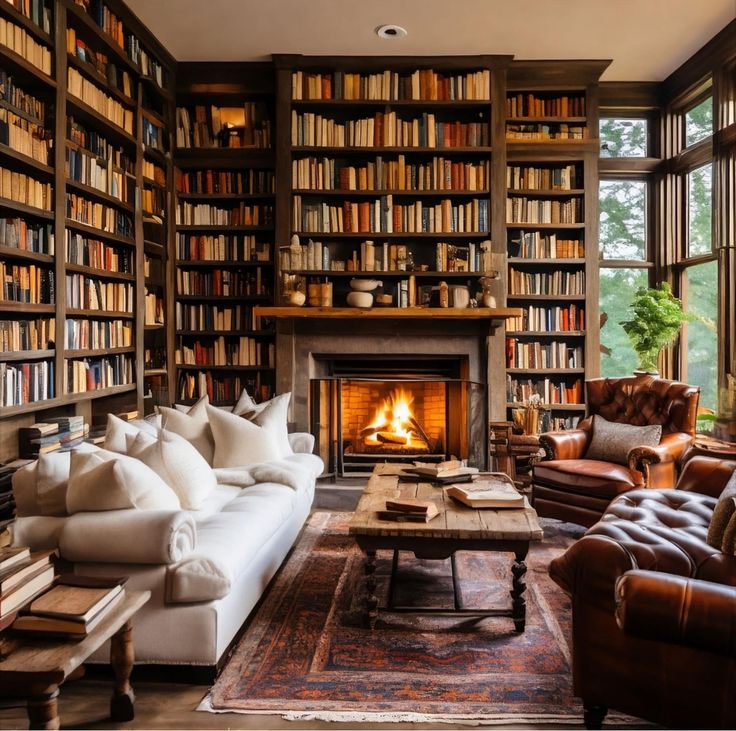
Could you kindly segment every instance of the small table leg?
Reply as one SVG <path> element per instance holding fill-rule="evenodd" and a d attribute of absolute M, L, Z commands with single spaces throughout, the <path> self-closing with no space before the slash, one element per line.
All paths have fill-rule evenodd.
<path fill-rule="evenodd" d="M 526 590 L 526 585 L 524 579 L 527 570 L 527 566 L 525 560 L 528 550 L 528 546 L 515 552 L 515 560 L 512 566 L 512 588 L 511 592 L 512 604 L 512 614 L 515 630 L 518 634 L 525 630 L 526 612 L 526 602 L 523 595 Z"/>
<path fill-rule="evenodd" d="M 52 692 L 29 698 L 27 702 L 27 713 L 29 720 L 29 729 L 38 729 L 55 730 L 60 728 L 60 722 L 58 714 L 58 700 L 59 691 L 57 687 Z"/>
<path fill-rule="evenodd" d="M 135 697 L 130 682 L 130 678 L 134 662 L 134 651 L 132 639 L 132 626 L 129 619 L 123 626 L 111 639 L 111 664 L 115 677 L 115 685 L 110 707 L 111 716 L 112 720 L 120 722 L 130 721 L 134 719 L 134 705 Z"/>
<path fill-rule="evenodd" d="M 375 573 L 376 569 L 376 551 L 368 549 L 365 552 L 364 575 L 365 603 L 364 626 L 373 630 L 377 617 L 378 611 L 378 597 L 375 595 L 376 583 Z"/>

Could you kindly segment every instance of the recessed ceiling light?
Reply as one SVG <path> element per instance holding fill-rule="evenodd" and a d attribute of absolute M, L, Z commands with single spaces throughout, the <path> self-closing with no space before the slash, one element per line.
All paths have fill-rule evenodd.
<path fill-rule="evenodd" d="M 406 29 L 400 26 L 391 24 L 386 24 L 376 28 L 375 32 L 380 38 L 389 39 L 406 37 L 408 33 Z"/>

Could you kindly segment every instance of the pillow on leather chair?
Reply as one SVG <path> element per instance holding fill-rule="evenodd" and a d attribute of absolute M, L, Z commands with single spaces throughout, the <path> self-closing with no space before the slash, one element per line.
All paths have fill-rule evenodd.
<path fill-rule="evenodd" d="M 736 498 L 732 498 L 732 502 L 734 506 L 734 514 L 732 515 L 724 532 L 721 548 L 722 552 L 727 555 L 736 556 Z"/>
<path fill-rule="evenodd" d="M 717 549 L 722 549 L 726 532 L 732 519 L 736 512 L 736 473 L 734 473 L 721 494 L 710 521 L 706 542 L 711 546 Z M 733 550 L 729 551 L 723 551 L 726 553 L 733 553 Z M 733 538 L 731 542 L 733 545 Z"/>
<path fill-rule="evenodd" d="M 598 415 L 593 416 L 593 437 L 584 458 L 589 459 L 628 465 L 628 454 L 634 447 L 643 446 L 656 447 L 660 443 L 662 431 L 661 425 L 637 426 L 622 423 L 610 422 Z"/>

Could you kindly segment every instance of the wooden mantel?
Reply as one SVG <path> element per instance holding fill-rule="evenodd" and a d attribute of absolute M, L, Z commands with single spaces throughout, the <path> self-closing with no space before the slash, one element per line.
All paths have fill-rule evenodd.
<path fill-rule="evenodd" d="M 416 307 L 407 308 L 385 307 L 362 308 L 342 307 L 255 306 L 254 311 L 255 316 L 280 318 L 347 319 L 435 319 L 458 320 L 504 320 L 523 315 L 523 309 L 514 307 L 496 308 L 479 307 L 475 308 L 438 308 Z"/>

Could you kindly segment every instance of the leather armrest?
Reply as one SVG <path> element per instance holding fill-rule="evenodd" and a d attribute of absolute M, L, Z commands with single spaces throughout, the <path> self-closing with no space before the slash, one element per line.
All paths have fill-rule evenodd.
<path fill-rule="evenodd" d="M 664 434 L 659 444 L 655 447 L 644 446 L 634 447 L 629 453 L 628 458 L 629 468 L 644 474 L 645 482 L 648 486 L 667 487 L 674 487 L 674 479 L 670 479 L 670 484 L 662 484 L 652 485 L 652 481 L 649 477 L 655 465 L 665 465 L 674 466 L 680 459 L 693 440 L 691 435 L 681 432 Z M 674 475 L 674 470 L 669 470 L 670 476 Z"/>
<path fill-rule="evenodd" d="M 582 459 L 587 449 L 589 436 L 587 431 L 580 429 L 556 432 L 550 432 L 540 435 L 540 445 L 544 451 L 546 460 L 557 460 Z"/>
<path fill-rule="evenodd" d="M 616 618 L 619 626 L 625 633 L 647 639 L 673 643 L 736 657 L 736 587 L 651 571 L 633 570 L 624 574 L 618 581 L 616 587 Z"/>
<path fill-rule="evenodd" d="M 736 459 L 721 459 L 716 457 L 696 455 L 687 460 L 676 485 L 678 490 L 694 492 L 718 498 L 728 483 L 736 469 Z"/>

